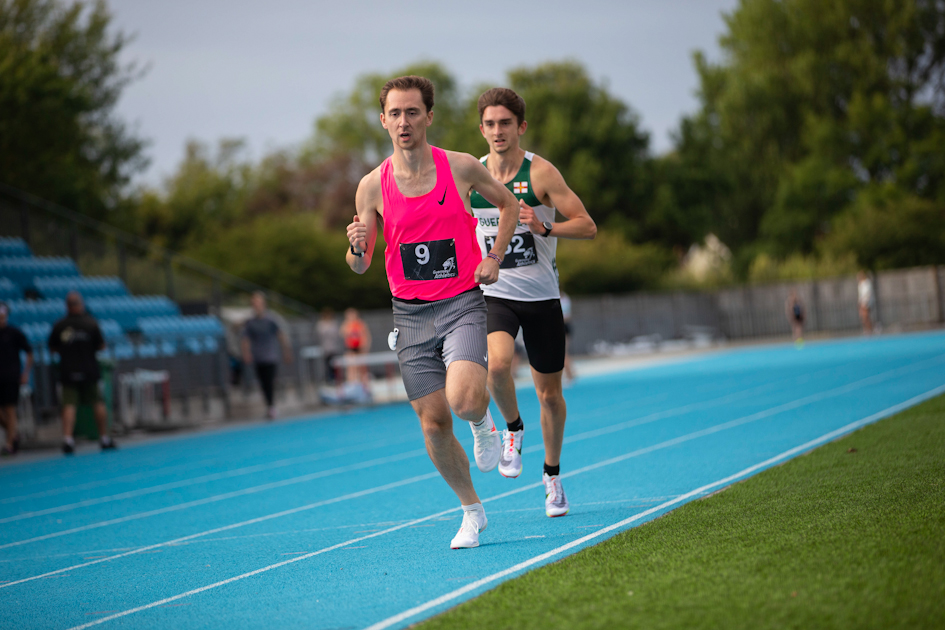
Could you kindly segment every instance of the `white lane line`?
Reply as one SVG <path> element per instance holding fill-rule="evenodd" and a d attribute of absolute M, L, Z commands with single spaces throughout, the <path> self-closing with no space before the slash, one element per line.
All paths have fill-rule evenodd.
<path fill-rule="evenodd" d="M 581 474 L 676 445 L 751 422 L 825 398 L 854 389 L 858 386 L 870 383 L 878 377 L 906 370 L 920 364 L 899 368 L 840 387 L 813 395 L 760 412 L 675 438 L 580 468 L 562 474 L 562 479 Z M 68 567 L 37 576 L 26 578 L 4 585 L 0 585 L 0 589 L 47 576 L 127 556 L 140 551 L 134 551 L 87 563 Z M 542 486 L 542 482 L 535 482 L 482 500 L 483 503 L 501 499 Z M 232 528 L 229 526 L 175 540 L 168 543 L 159 543 L 142 549 L 151 549 Z M 269 517 L 262 517 L 246 523 L 268 520 Z M 290 510 L 278 514 L 272 517 L 295 513 Z M 243 525 L 238 523 L 234 527 Z M 435 476 L 436 472 L 429 475 Z"/>
<path fill-rule="evenodd" d="M 673 409 L 654 413 L 640 418 L 619 423 L 610 427 L 604 427 L 565 438 L 565 443 L 569 443 L 611 432 L 617 431 L 648 423 L 697 410 L 701 408 L 708 408 L 745 397 L 771 386 L 780 384 L 784 381 L 778 381 L 773 383 L 767 383 L 707 401 L 692 403 Z M 78 532 L 93 528 L 102 527 L 113 524 L 159 514 L 178 509 L 183 509 L 221 499 L 214 497 L 203 499 L 126 517 L 119 519 L 92 524 L 83 528 L 75 528 L 33 539 L 0 545 L 0 550 L 5 548 Z M 523 449 L 523 453 L 535 452 L 544 448 L 540 443 Z M 230 498 L 231 492 L 226 495 L 217 495 L 225 498 Z M 606 411 L 608 407 L 593 413 L 598 413 Z"/>
<path fill-rule="evenodd" d="M 875 414 L 849 424 L 722 479 L 707 484 L 654 507 L 556 548 L 474 582 L 451 592 L 369 626 L 364 630 L 382 630 L 407 620 L 419 614 L 446 603 L 493 582 L 514 574 L 608 533 L 627 526 L 634 522 L 688 500 L 729 484 L 788 458 L 800 454 L 864 426 L 898 412 L 937 395 L 945 391 L 945 386 L 941 386 L 902 403 L 895 405 Z"/>
<path fill-rule="evenodd" d="M 306 482 L 334 475 L 347 473 L 370 467 L 426 455 L 426 449 L 418 449 L 409 452 L 335 468 L 275 482 L 255 486 L 200 499 L 112 519 L 0 545 L 0 549 L 8 548 L 117 524 L 221 501 Z"/>
<path fill-rule="evenodd" d="M 294 558 L 287 560 L 202 587 L 112 615 L 101 619 L 74 627 L 68 630 L 81 630 L 148 609 L 160 606 L 209 590 L 213 589 L 288 565 L 298 562 L 338 549 L 343 549 L 355 543 L 391 533 L 430 519 L 461 510 L 461 507 L 455 507 L 441 512 L 386 529 L 382 531 L 346 541 Z"/>
<path fill-rule="evenodd" d="M 540 555 L 460 589 L 371 626 L 368 630 L 380 630 L 466 593 L 482 585 L 513 573 L 609 532 L 719 486 L 726 485 L 738 479 L 784 459 L 811 449 L 816 446 L 942 393 L 945 389 L 944 385 L 860 420 L 856 421 L 723 479 L 701 487 L 553 550 Z M 79 630 L 155 607 L 263 573 L 368 539 L 380 536 L 458 511 L 460 506 L 398 525 L 381 531 L 333 545 L 311 553 L 265 567 L 122 612 L 93 622 L 68 629 Z M 481 502 L 497 500 L 523 491 L 527 488 L 521 488 L 485 499 Z M 589 470 L 597 466 L 591 466 L 584 469 Z M 542 485 L 538 482 L 530 487 Z"/>
<path fill-rule="evenodd" d="M 92 481 L 72 486 L 57 486 L 53 488 L 24 495 L 13 496 L 0 499 L 0 504 L 14 503 L 27 500 L 92 489 L 106 485 L 134 481 L 157 474 L 166 474 L 176 470 L 192 468 L 199 468 L 206 465 L 218 463 L 221 458 L 213 458 L 190 463 L 185 463 L 153 469 L 149 469 L 125 475 Z M 43 480 L 36 479 L 31 481 L 38 483 Z"/>
<path fill-rule="evenodd" d="M 359 445 L 354 447 L 343 447 L 324 452 L 289 458 L 201 476 L 134 490 L 108 496 L 95 498 L 46 509 L 0 518 L 0 524 L 42 516 L 110 502 L 123 500 L 214 481 L 243 476 L 302 463 L 308 463 L 328 458 L 370 450 L 391 445 L 391 441 L 375 441 L 372 446 Z"/>
<path fill-rule="evenodd" d="M 69 572 L 73 570 L 133 555 L 150 552 L 158 548 L 177 545 L 201 537 L 250 525 L 310 510 L 319 507 L 357 498 L 434 478 L 439 476 L 438 471 L 412 477 L 407 479 L 317 502 L 256 518 L 220 527 L 156 544 L 139 548 L 123 553 L 25 578 L 0 585 L 0 589 Z M 408 526 L 401 524 L 396 527 Z"/>

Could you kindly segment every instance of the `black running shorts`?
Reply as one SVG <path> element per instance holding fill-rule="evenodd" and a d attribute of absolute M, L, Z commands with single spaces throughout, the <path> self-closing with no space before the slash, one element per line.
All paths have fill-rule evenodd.
<path fill-rule="evenodd" d="M 19 381 L 11 381 L 7 382 L 0 382 L 0 407 L 4 407 L 17 406 L 19 399 L 20 385 Z"/>
<path fill-rule="evenodd" d="M 559 299 L 531 302 L 517 301 L 494 297 L 486 296 L 485 300 L 488 310 L 487 325 L 488 333 L 503 331 L 515 338 L 521 326 L 530 365 L 539 373 L 550 374 L 563 370 L 565 357 L 565 326 Z"/>

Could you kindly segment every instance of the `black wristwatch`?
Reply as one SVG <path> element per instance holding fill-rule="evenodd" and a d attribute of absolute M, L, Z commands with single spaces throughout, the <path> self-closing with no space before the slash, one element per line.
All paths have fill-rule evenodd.
<path fill-rule="evenodd" d="M 547 237 L 548 237 L 552 231 L 553 225 L 552 223 L 548 221 L 544 221 L 541 225 L 545 228 L 545 232 L 540 236 Z"/>
<path fill-rule="evenodd" d="M 364 252 L 357 253 L 354 249 L 353 244 L 350 245 L 350 250 L 353 255 L 359 258 L 363 257 L 364 256 Z"/>

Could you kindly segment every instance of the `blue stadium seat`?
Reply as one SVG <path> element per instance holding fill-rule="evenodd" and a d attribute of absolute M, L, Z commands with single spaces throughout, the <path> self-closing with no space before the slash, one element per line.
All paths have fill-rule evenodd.
<path fill-rule="evenodd" d="M 140 330 L 138 322 L 140 318 L 159 316 L 180 316 L 180 311 L 176 304 L 164 296 L 145 296 L 141 297 L 125 296 L 113 296 L 109 297 L 97 297 L 86 299 L 86 305 L 89 311 L 98 318 L 115 319 L 124 331 L 136 331 Z"/>
<path fill-rule="evenodd" d="M 31 257 L 32 253 L 29 247 L 23 239 L 15 237 L 0 237 L 0 258 L 19 257 Z"/>
<path fill-rule="evenodd" d="M 69 291 L 76 290 L 86 299 L 94 297 L 127 296 L 128 292 L 123 282 L 118 277 L 111 277 L 52 276 L 48 277 L 37 277 L 34 281 L 35 289 L 45 298 L 56 298 L 63 299 Z"/>
<path fill-rule="evenodd" d="M 218 318 L 214 316 L 175 316 L 143 317 L 138 319 L 138 328 L 144 337 L 150 341 L 161 344 L 169 343 L 186 351 L 193 354 L 218 351 L 220 341 L 224 334 L 224 327 Z"/>
<path fill-rule="evenodd" d="M 5 277 L 25 290 L 32 290 L 36 289 L 34 282 L 36 277 L 59 276 L 78 276 L 79 272 L 75 264 L 71 259 L 63 257 L 13 257 L 11 258 L 0 258 L 0 277 Z"/>
<path fill-rule="evenodd" d="M 66 315 L 65 302 L 57 298 L 56 300 L 10 300 L 8 304 L 10 311 L 9 319 L 10 323 L 21 327 L 29 323 L 46 323 L 51 324 Z"/>
<path fill-rule="evenodd" d="M 8 278 L 4 277 L 0 277 L 0 300 L 6 300 L 23 299 L 23 293 L 21 289 Z"/>

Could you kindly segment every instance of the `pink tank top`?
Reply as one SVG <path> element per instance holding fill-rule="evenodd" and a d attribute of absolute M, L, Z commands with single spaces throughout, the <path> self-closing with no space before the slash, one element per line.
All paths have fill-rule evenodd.
<path fill-rule="evenodd" d="M 474 271 L 483 258 L 475 236 L 476 219 L 467 210 L 454 182 L 446 153 L 442 149 L 431 147 L 438 180 L 432 191 L 419 197 L 406 197 L 398 190 L 390 157 L 381 166 L 381 183 L 383 199 L 383 230 L 386 243 L 385 257 L 386 269 L 392 295 L 399 299 L 432 301 L 450 298 L 475 287 Z"/>

